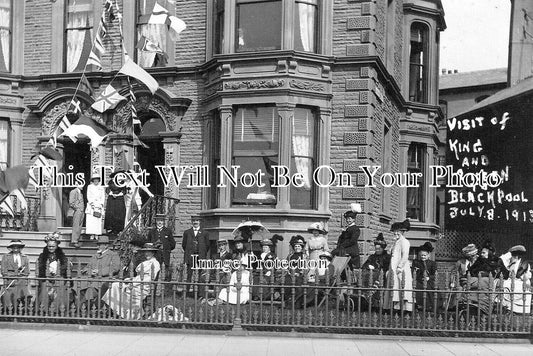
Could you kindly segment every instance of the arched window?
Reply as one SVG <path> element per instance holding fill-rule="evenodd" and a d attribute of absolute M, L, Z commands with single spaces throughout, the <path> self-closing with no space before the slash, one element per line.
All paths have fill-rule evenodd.
<path fill-rule="evenodd" d="M 409 101 L 415 102 L 428 103 L 428 79 L 429 55 L 428 51 L 429 47 L 429 30 L 426 24 L 418 22 L 413 22 L 410 31 L 409 79 Z"/>

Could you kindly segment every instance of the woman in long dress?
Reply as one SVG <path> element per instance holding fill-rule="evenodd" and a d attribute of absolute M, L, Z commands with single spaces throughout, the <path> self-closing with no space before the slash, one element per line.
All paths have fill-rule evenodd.
<path fill-rule="evenodd" d="M 124 225 L 126 212 L 125 198 L 124 196 L 125 190 L 123 187 L 119 187 L 114 183 L 113 178 L 109 181 L 107 190 L 108 192 L 105 214 L 104 228 L 107 230 L 109 235 L 117 235 L 124 229 Z"/>
<path fill-rule="evenodd" d="M 87 205 L 85 213 L 86 213 L 86 234 L 91 236 L 91 239 L 96 239 L 96 235 L 102 235 L 102 219 L 104 215 L 105 190 L 103 186 L 100 185 L 100 176 L 94 174 L 91 178 L 91 183 L 87 188 Z"/>
<path fill-rule="evenodd" d="M 391 251 L 391 258 L 390 267 L 387 275 L 388 289 L 385 294 L 386 305 L 391 309 L 402 309 L 405 311 L 413 311 L 413 294 L 412 289 L 413 281 L 410 266 L 408 261 L 410 245 L 409 241 L 405 238 L 404 233 L 409 230 L 410 226 L 409 219 L 402 222 L 393 223 L 391 230 L 394 233 L 395 241 Z"/>
<path fill-rule="evenodd" d="M 311 224 L 307 230 L 312 233 L 312 236 L 308 239 L 305 250 L 309 260 L 313 260 L 318 262 L 320 259 L 320 255 L 325 252 L 329 252 L 329 248 L 327 240 L 325 236 L 327 232 L 321 222 L 317 222 Z M 312 282 L 315 280 L 315 270 L 311 270 L 309 273 L 309 281 Z"/>
<path fill-rule="evenodd" d="M 144 299 L 149 296 L 152 289 L 153 282 L 157 277 L 160 270 L 160 265 L 155 256 L 158 249 L 151 243 L 146 243 L 140 251 L 144 251 L 145 255 L 145 260 L 136 267 L 137 275 L 133 278 L 127 278 L 123 281 L 112 283 L 110 288 L 102 298 L 102 299 L 114 313 L 122 318 L 133 320 L 141 319 L 144 313 L 142 307 Z"/>

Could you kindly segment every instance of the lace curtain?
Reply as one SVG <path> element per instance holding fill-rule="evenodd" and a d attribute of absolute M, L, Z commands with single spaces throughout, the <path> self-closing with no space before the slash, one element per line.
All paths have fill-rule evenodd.
<path fill-rule="evenodd" d="M 315 25 L 316 6 L 314 5 L 302 3 L 297 3 L 297 11 L 299 19 L 299 32 L 302 46 L 304 51 L 309 52 L 313 52 L 315 49 Z"/>
<path fill-rule="evenodd" d="M 68 16 L 67 28 L 72 28 L 67 31 L 67 63 L 66 67 L 67 72 L 73 72 L 79 65 L 86 40 L 86 36 L 91 36 L 90 31 L 84 28 L 85 27 L 89 26 L 89 18 L 87 12 L 71 12 Z M 76 29 L 78 28 L 82 28 L 84 29 Z"/>
<path fill-rule="evenodd" d="M 303 175 L 303 189 L 307 190 L 311 190 L 311 180 L 312 158 L 311 160 L 313 150 L 312 143 L 312 136 L 314 133 L 313 127 L 314 123 L 312 114 L 304 109 L 298 110 L 297 108 L 296 114 L 292 121 L 292 148 L 297 172 Z"/>

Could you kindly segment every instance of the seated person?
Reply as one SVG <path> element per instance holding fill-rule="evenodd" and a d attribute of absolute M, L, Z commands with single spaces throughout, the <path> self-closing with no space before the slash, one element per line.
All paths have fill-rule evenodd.
<path fill-rule="evenodd" d="M 56 232 L 49 234 L 45 237 L 46 246 L 37 259 L 36 274 L 37 278 L 43 278 L 39 280 L 38 291 L 38 305 L 36 309 L 44 308 L 44 312 L 48 310 L 49 305 L 53 302 L 57 311 L 61 308 L 70 308 L 67 304 L 69 300 L 69 289 L 67 281 L 63 280 L 67 278 L 67 274 L 69 261 L 63 251 L 59 246 L 60 242 L 60 234 Z"/>
<path fill-rule="evenodd" d="M 459 278 L 459 282 L 461 286 L 465 285 L 467 281 L 467 275 L 469 272 L 470 267 L 474 264 L 478 257 L 478 250 L 475 244 L 469 244 L 462 249 L 463 258 L 462 258 L 457 261 L 454 270 L 456 274 L 451 277 L 454 279 Z M 456 282 L 452 280 L 452 288 L 455 287 Z"/>
<path fill-rule="evenodd" d="M 380 272 L 384 274 L 388 271 L 390 264 L 391 259 L 391 255 L 387 253 L 385 249 L 387 245 L 382 233 L 379 233 L 373 243 L 375 248 L 374 254 L 369 256 L 366 262 L 363 264 L 362 269 L 378 272 L 374 274 L 373 279 L 376 280 Z"/>
<path fill-rule="evenodd" d="M 105 294 L 109 287 L 109 282 L 91 281 L 86 279 L 107 279 L 111 278 L 119 273 L 121 266 L 119 254 L 109 249 L 109 237 L 106 235 L 99 235 L 97 242 L 98 251 L 92 256 L 90 261 L 86 268 L 81 271 L 84 280 L 79 281 L 80 303 L 84 303 L 88 301 L 95 301 Z"/>
<path fill-rule="evenodd" d="M 1 266 L 2 275 L 4 279 L 4 285 L 3 304 L 7 313 L 11 313 L 11 309 L 14 308 L 12 311 L 15 315 L 20 302 L 24 304 L 32 298 L 28 286 L 28 278 L 30 271 L 29 260 L 27 256 L 21 253 L 21 251 L 25 245 L 21 240 L 11 240 L 7 247 L 11 251 L 2 257 Z M 19 277 L 19 279 L 10 279 L 10 277 Z"/>
<path fill-rule="evenodd" d="M 480 255 L 474 263 L 470 266 L 469 271 L 472 277 L 489 277 L 490 274 L 492 277 L 496 277 L 499 273 L 500 266 L 498 257 L 495 254 L 495 249 L 493 245 L 490 241 L 486 241 L 481 249 Z"/>
<path fill-rule="evenodd" d="M 322 251 L 319 256 L 319 264 L 317 268 L 314 272 L 315 278 L 315 283 L 310 284 L 308 288 L 298 288 L 297 294 L 295 295 L 294 302 L 294 307 L 298 309 L 303 308 L 305 303 L 305 307 L 312 307 L 319 304 L 327 293 L 328 288 L 317 288 L 317 286 L 326 287 L 324 286 L 332 285 L 335 277 L 335 267 L 331 262 L 333 258 L 332 254 L 328 251 Z"/>
<path fill-rule="evenodd" d="M 229 286 L 221 289 L 217 299 L 210 299 L 207 303 L 212 306 L 216 304 L 228 303 L 229 304 L 245 304 L 249 302 L 250 294 L 250 272 L 247 268 L 248 266 L 248 259 L 243 257 L 237 271 L 232 272 L 229 284 Z M 239 292 L 237 288 L 236 284 L 239 281 L 243 284 Z"/>
<path fill-rule="evenodd" d="M 510 247 L 509 252 L 500 257 L 501 262 L 501 272 L 504 279 L 503 287 L 506 294 L 504 294 L 502 304 L 506 309 L 516 313 L 520 313 L 529 314 L 531 307 L 531 276 L 532 276 L 530 263 L 524 258 L 526 251 L 525 247 L 521 245 Z"/>
<path fill-rule="evenodd" d="M 425 292 L 421 290 L 435 290 L 435 283 L 437 266 L 435 261 L 430 260 L 430 255 L 433 250 L 433 247 L 430 242 L 425 242 L 419 249 L 418 256 L 412 263 L 412 268 L 415 273 L 415 289 L 417 290 L 415 293 L 416 303 L 417 309 L 422 309 L 425 303 L 425 309 L 428 310 L 433 309 L 434 303 L 434 292 Z"/>
<path fill-rule="evenodd" d="M 126 319 L 141 319 L 143 315 L 142 305 L 145 298 L 150 295 L 152 288 L 152 282 L 156 280 L 160 269 L 160 265 L 155 256 L 158 250 L 152 243 L 146 243 L 143 248 L 139 250 L 145 253 L 145 260 L 136 267 L 136 277 L 132 278 L 127 278 L 123 281 L 113 282 L 105 294 L 102 299 L 116 315 Z"/>

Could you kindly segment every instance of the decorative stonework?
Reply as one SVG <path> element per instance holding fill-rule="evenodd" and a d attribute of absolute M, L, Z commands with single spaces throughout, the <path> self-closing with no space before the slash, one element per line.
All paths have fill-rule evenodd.
<path fill-rule="evenodd" d="M 248 81 L 234 82 L 224 83 L 224 89 L 228 90 L 249 89 L 275 88 L 281 87 L 285 85 L 285 81 L 280 79 L 273 79 L 269 80 L 256 80 Z"/>
<path fill-rule="evenodd" d="M 218 83 L 214 85 L 212 85 L 205 90 L 205 95 L 208 96 L 209 96 L 219 91 L 223 90 L 223 86 L 222 83 Z"/>
<path fill-rule="evenodd" d="M 430 127 L 426 126 L 412 125 L 408 125 L 407 128 L 409 130 L 417 131 L 428 132 L 430 131 Z"/>
<path fill-rule="evenodd" d="M 309 90 L 322 92 L 326 90 L 324 85 L 308 81 L 291 80 L 289 83 L 289 87 L 305 90 Z"/>

